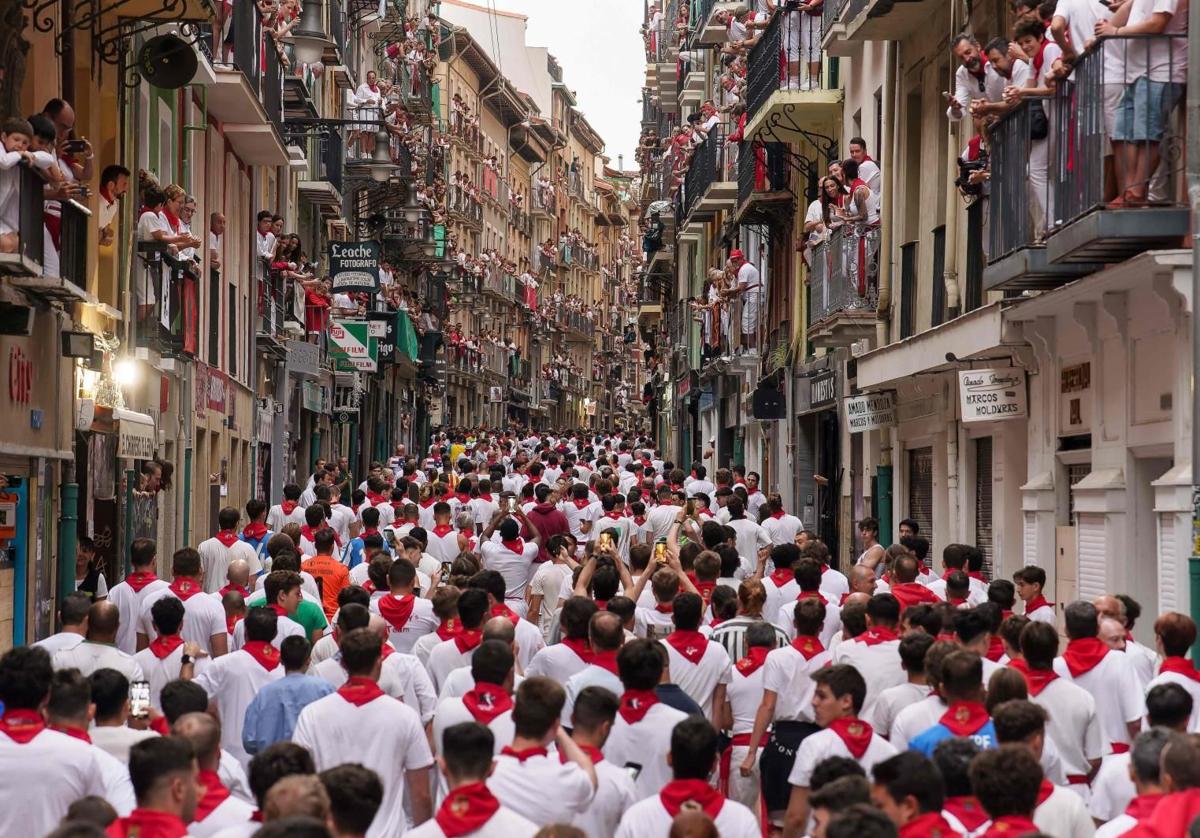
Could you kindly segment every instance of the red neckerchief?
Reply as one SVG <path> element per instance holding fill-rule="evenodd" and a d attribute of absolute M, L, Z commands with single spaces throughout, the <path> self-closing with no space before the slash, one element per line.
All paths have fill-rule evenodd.
<path fill-rule="evenodd" d="M 502 540 L 501 542 L 504 547 L 518 556 L 523 556 L 524 553 L 525 543 L 522 538 L 518 538 L 515 540 Z"/>
<path fill-rule="evenodd" d="M 824 605 L 828 605 L 828 601 L 818 589 L 814 591 L 803 591 L 799 592 L 796 598 L 797 602 L 807 599 L 815 598 L 820 600 Z"/>
<path fill-rule="evenodd" d="M 482 642 L 482 631 L 478 629 L 469 630 L 462 627 L 452 638 L 459 652 L 464 654 L 476 648 Z"/>
<path fill-rule="evenodd" d="M 1049 779 L 1043 777 L 1040 784 L 1035 806 L 1040 806 L 1053 794 L 1055 787 Z"/>
<path fill-rule="evenodd" d="M 709 642 L 705 636 L 697 631 L 689 631 L 676 629 L 665 637 L 667 643 L 692 664 L 699 664 L 705 653 Z"/>
<path fill-rule="evenodd" d="M 760 491 L 757 487 L 752 489 L 747 488 L 747 493 L 748 497 L 756 494 Z"/>
<path fill-rule="evenodd" d="M 974 796 L 957 796 L 946 798 L 943 804 L 943 810 L 951 814 L 970 832 L 974 832 L 987 823 L 990 818 Z"/>
<path fill-rule="evenodd" d="M 462 702 L 477 722 L 487 725 L 497 717 L 513 707 L 513 702 L 511 697 L 505 689 L 497 685 L 477 681 L 474 688 L 462 696 Z"/>
<path fill-rule="evenodd" d="M 375 594 L 376 590 L 374 583 L 368 579 L 363 582 L 362 586 L 364 590 L 371 594 Z"/>
<path fill-rule="evenodd" d="M 367 499 L 371 506 L 377 506 L 387 502 L 388 499 L 383 495 L 375 492 L 367 492 Z"/>
<path fill-rule="evenodd" d="M 1024 658 L 1010 659 L 1008 666 L 1018 671 L 1025 677 L 1028 691 L 1031 696 L 1037 696 L 1051 683 L 1059 677 L 1053 670 L 1036 670 L 1031 668 Z"/>
<path fill-rule="evenodd" d="M 170 726 L 165 717 L 161 716 L 156 716 L 151 719 L 149 727 L 153 731 L 161 736 L 167 736 L 171 735 L 171 731 Z"/>
<path fill-rule="evenodd" d="M 226 622 L 227 634 L 233 636 L 237 623 L 241 621 L 244 618 L 241 616 L 226 616 Z"/>
<path fill-rule="evenodd" d="M 265 523 L 256 521 L 250 523 L 242 529 L 242 534 L 245 539 L 255 541 L 260 541 L 270 531 Z"/>
<path fill-rule="evenodd" d="M 776 520 L 780 520 L 785 514 L 785 512 L 781 510 L 782 511 L 771 513 L 770 517 Z"/>
<path fill-rule="evenodd" d="M 891 587 L 891 593 L 900 603 L 902 610 L 913 605 L 925 603 L 936 604 L 941 600 L 925 586 L 917 582 L 895 583 Z"/>
<path fill-rule="evenodd" d="M 170 211 L 168 207 L 164 205 L 162 210 L 162 214 L 167 221 L 173 232 L 178 233 L 180 226 L 180 219 Z"/>
<path fill-rule="evenodd" d="M 455 531 L 451 525 L 445 524 L 439 524 L 432 529 L 431 532 L 436 537 L 441 538 Z"/>
<path fill-rule="evenodd" d="M 1028 615 L 1038 608 L 1045 606 L 1052 607 L 1053 603 L 1048 602 L 1043 595 L 1040 594 L 1028 602 L 1025 607 L 1025 615 Z"/>
<path fill-rule="evenodd" d="M 959 597 L 947 596 L 947 602 L 956 608 L 961 605 L 967 602 L 967 597 Z M 990 649 L 989 652 L 990 655 Z"/>
<path fill-rule="evenodd" d="M 964 69 L 966 69 L 969 75 L 979 80 L 986 78 L 986 68 L 989 62 L 985 56 L 981 56 L 981 61 L 979 74 L 974 72 L 964 65 Z"/>
<path fill-rule="evenodd" d="M 402 509 L 406 502 L 402 500 L 393 500 L 389 502 L 391 507 L 398 512 Z"/>
<path fill-rule="evenodd" d="M 989 645 L 985 657 L 992 662 L 998 662 L 1005 654 L 1003 642 L 998 636 L 992 635 L 989 640 Z"/>
<path fill-rule="evenodd" d="M 673 614 L 673 602 L 668 602 L 664 603 L 655 603 L 655 610 L 660 613 L 669 614 Z"/>
<path fill-rule="evenodd" d="M 423 508 L 429 508 L 441 499 L 436 497 L 432 497 L 418 503 Z"/>
<path fill-rule="evenodd" d="M 1146 836 L 1174 836 L 1187 835 L 1191 824 L 1200 812 L 1200 788 L 1190 788 L 1185 790 L 1164 795 L 1150 815 L 1141 821 L 1129 835 Z"/>
<path fill-rule="evenodd" d="M 771 650 L 766 647 L 752 647 L 747 650 L 747 655 L 739 660 L 735 665 L 736 670 L 744 677 L 749 677 L 764 665 L 767 655 Z"/>
<path fill-rule="evenodd" d="M 337 692 L 342 698 L 356 706 L 361 707 L 385 694 L 376 681 L 362 676 L 350 676 L 345 684 L 338 688 Z"/>
<path fill-rule="evenodd" d="M 164 659 L 168 656 L 176 649 L 182 645 L 184 641 L 179 634 L 174 634 L 170 635 L 160 635 L 148 644 L 148 648 L 156 658 L 160 660 Z"/>
<path fill-rule="evenodd" d="M 384 641 L 381 644 L 381 660 L 387 660 L 392 654 L 396 654 L 395 650 L 388 642 Z"/>
<path fill-rule="evenodd" d="M 217 532 L 214 537 L 217 540 L 227 548 L 230 548 L 239 541 L 237 534 L 231 530 L 223 530 Z"/>
<path fill-rule="evenodd" d="M 78 727 L 62 725 L 50 724 L 49 729 L 62 733 L 73 738 L 84 742 L 90 745 L 92 741 L 86 730 Z"/>
<path fill-rule="evenodd" d="M 868 628 L 865 632 L 857 636 L 855 640 L 869 646 L 873 646 L 883 643 L 897 640 L 898 636 L 894 628 L 883 626 L 873 626 Z"/>
<path fill-rule="evenodd" d="M 137 571 L 127 576 L 124 581 L 136 592 L 139 592 L 151 583 L 158 580 L 157 575 L 152 571 Z"/>
<path fill-rule="evenodd" d="M 479 831 L 500 808 L 500 803 L 490 791 L 484 782 L 475 782 L 457 788 L 450 792 L 440 805 L 434 817 L 438 826 L 447 838 L 457 838 Z"/>
<path fill-rule="evenodd" d="M 954 736 L 964 737 L 972 735 L 984 726 L 991 719 L 985 706 L 976 702 L 957 701 L 950 704 L 948 710 L 939 718 L 939 723 L 951 731 Z"/>
<path fill-rule="evenodd" d="M 100 188 L 99 193 L 106 203 L 110 205 L 116 202 L 116 201 L 107 185 L 105 185 Z"/>
<path fill-rule="evenodd" d="M 585 664 L 592 662 L 593 656 L 587 638 L 563 638 L 560 642 L 564 646 L 574 652 Z"/>
<path fill-rule="evenodd" d="M 615 675 L 619 674 L 616 659 L 616 651 L 607 651 L 605 652 L 593 652 L 590 663 L 607 671 Z"/>
<path fill-rule="evenodd" d="M 1069 641 L 1062 657 L 1072 677 L 1076 678 L 1090 671 L 1101 662 L 1110 650 L 1105 644 L 1096 637 L 1073 640 Z"/>
<path fill-rule="evenodd" d="M 606 517 L 612 520 L 619 520 L 623 517 L 621 513 L 615 510 L 604 513 L 604 517 Z"/>
<path fill-rule="evenodd" d="M 277 618 L 289 618 L 289 612 L 284 608 L 276 603 L 272 603 L 267 606 L 276 614 Z"/>
<path fill-rule="evenodd" d="M 548 752 L 546 748 L 542 747 L 534 747 L 517 750 L 509 746 L 505 746 L 502 750 L 500 754 L 513 757 L 522 763 L 531 758 L 539 756 L 548 756 Z"/>
<path fill-rule="evenodd" d="M 646 518 L 643 514 L 642 516 L 634 516 L 633 521 L 640 527 L 645 524 Z"/>
<path fill-rule="evenodd" d="M 459 493 L 455 495 L 455 496 L 462 505 L 468 504 L 470 500 L 470 496 L 467 494 Z"/>
<path fill-rule="evenodd" d="M 295 501 L 285 500 L 280 503 L 281 510 L 285 516 L 290 516 L 297 507 L 299 503 Z"/>
<path fill-rule="evenodd" d="M 251 592 L 245 587 L 233 583 L 229 583 L 221 588 L 218 592 L 222 597 L 229 592 L 234 591 L 240 594 L 245 598 L 249 597 Z"/>
<path fill-rule="evenodd" d="M 1043 36 L 1043 38 L 1036 54 L 1032 59 L 1031 65 L 1036 75 L 1040 74 L 1044 61 L 1044 51 L 1049 44 L 1049 40 Z"/>
<path fill-rule="evenodd" d="M 869 747 L 873 734 L 873 729 L 870 724 L 860 719 L 852 717 L 843 717 L 832 721 L 827 727 L 839 737 L 855 759 L 861 759 Z"/>
<path fill-rule="evenodd" d="M 457 635 L 460 629 L 457 621 L 454 617 L 441 622 L 436 630 L 437 636 L 442 640 L 448 640 Z"/>
<path fill-rule="evenodd" d="M 631 725 L 640 722 L 654 705 L 660 702 L 654 690 L 627 690 L 622 694 L 619 709 L 619 713 L 626 723 Z"/>
<path fill-rule="evenodd" d="M 106 834 L 110 838 L 186 838 L 189 828 L 180 818 L 172 814 L 156 810 L 137 808 L 132 811 L 129 816 L 118 819 L 108 827 Z"/>
<path fill-rule="evenodd" d="M 941 577 L 942 581 L 947 581 L 950 575 L 956 572 L 961 572 L 961 568 L 947 568 Z"/>
<path fill-rule="evenodd" d="M 714 590 L 717 585 L 716 581 L 695 581 L 694 584 L 702 599 L 703 603 L 706 607 L 710 604 L 711 598 Z"/>
<path fill-rule="evenodd" d="M 1191 661 L 1183 657 L 1175 656 L 1169 656 L 1164 659 L 1161 664 L 1158 673 L 1171 672 L 1185 676 L 1195 681 L 1200 681 L 1200 674 Z"/>
<path fill-rule="evenodd" d="M 681 810 L 685 804 L 698 804 L 709 817 L 716 819 L 727 798 L 705 780 L 690 779 L 688 780 L 674 780 L 666 784 L 659 793 L 660 802 L 673 819 Z"/>
<path fill-rule="evenodd" d="M 370 527 L 364 529 L 361 534 L 361 537 L 364 538 L 371 535 L 378 535 L 381 533 L 377 527 Z"/>
<path fill-rule="evenodd" d="M 175 577 L 169 588 L 180 600 L 185 602 L 192 597 L 203 592 L 203 586 L 197 581 L 191 577 Z"/>
<path fill-rule="evenodd" d="M 510 608 L 505 603 L 498 603 L 491 608 L 490 613 L 490 617 L 506 617 L 515 626 L 519 623 L 520 619 L 519 615 Z"/>
<path fill-rule="evenodd" d="M 980 571 L 967 571 L 967 574 L 970 579 L 974 579 L 980 581 L 985 581 L 983 576 Z"/>
<path fill-rule="evenodd" d="M 782 588 L 794 579 L 794 575 L 791 568 L 783 567 L 778 567 L 768 577 L 777 588 Z"/>
<path fill-rule="evenodd" d="M 219 776 L 216 772 L 206 769 L 202 769 L 197 772 L 197 779 L 205 788 L 205 793 L 197 802 L 194 818 L 194 822 L 202 821 L 230 796 L 230 793 L 221 781 Z"/>
<path fill-rule="evenodd" d="M 280 663 L 280 655 L 278 650 L 267 641 L 247 641 L 241 649 L 246 652 L 267 671 L 273 671 Z"/>
<path fill-rule="evenodd" d="M 576 742 L 576 744 L 591 760 L 594 766 L 605 759 L 603 753 L 600 749 L 590 745 Z M 568 760 L 565 751 L 560 751 L 560 761 L 565 764 Z"/>
<path fill-rule="evenodd" d="M 914 818 L 899 828 L 898 838 L 950 838 L 956 834 L 942 815 L 940 811 L 935 811 L 922 814 Z"/>
<path fill-rule="evenodd" d="M 482 500 L 489 503 L 492 501 L 492 497 L 491 493 L 485 493 L 482 492 L 478 494 L 478 499 Z"/>
<path fill-rule="evenodd" d="M 414 610 L 416 597 L 412 594 L 404 595 L 398 597 L 390 594 L 381 598 L 378 602 L 378 607 L 381 615 L 395 631 L 402 631 L 411 617 Z"/>
<path fill-rule="evenodd" d="M 580 499 L 576 498 L 571 500 L 572 502 L 578 510 L 582 510 L 587 507 L 592 503 L 586 499 Z"/>
<path fill-rule="evenodd" d="M 807 660 L 809 660 L 825 651 L 824 647 L 820 640 L 815 636 L 809 636 L 801 635 L 792 640 L 790 645 Z"/>
<path fill-rule="evenodd" d="M 1125 810 L 1125 814 L 1139 821 L 1150 816 L 1157 807 L 1159 803 L 1165 795 L 1164 793 L 1151 793 L 1134 797 L 1130 802 Z"/>

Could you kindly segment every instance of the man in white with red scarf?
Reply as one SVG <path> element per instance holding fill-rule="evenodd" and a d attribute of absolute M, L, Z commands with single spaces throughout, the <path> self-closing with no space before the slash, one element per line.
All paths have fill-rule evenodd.
<path fill-rule="evenodd" d="M 1174 683 L 1183 688 L 1192 697 L 1193 707 L 1187 728 L 1189 732 L 1200 732 L 1200 674 L 1197 670 L 1194 662 L 1185 656 L 1195 642 L 1197 635 L 1196 624 L 1189 616 L 1178 612 L 1168 612 L 1161 615 L 1154 623 L 1157 649 L 1163 657 L 1157 674 L 1146 686 L 1147 693 L 1156 686 L 1166 683 Z"/>
<path fill-rule="evenodd" d="M 398 558 L 392 564 L 388 574 L 390 593 L 371 602 L 370 610 L 381 615 L 388 625 L 389 633 L 389 642 L 396 652 L 407 654 L 411 652 L 417 641 L 422 637 L 437 630 L 441 622 L 434 613 L 431 600 L 416 596 L 417 572 L 415 566 L 407 558 Z"/>
<path fill-rule="evenodd" d="M 214 835 L 225 828 L 250 823 L 255 813 L 255 806 L 233 795 L 217 775 L 221 754 L 221 724 L 208 713 L 193 712 L 185 714 L 177 719 L 172 728 L 172 734 L 189 742 L 195 754 L 198 770 L 196 779 L 204 788 L 204 794 L 198 797 L 196 809 L 187 833 L 197 838 Z"/>
<path fill-rule="evenodd" d="M 443 734 L 445 749 L 437 758 L 437 764 L 450 790 L 431 819 L 407 832 L 408 838 L 532 838 L 539 826 L 500 803 L 485 783 L 493 769 L 493 736 L 486 726 L 475 722 L 464 722 L 450 727 Z"/>
<path fill-rule="evenodd" d="M 506 513 L 498 512 L 483 532 L 480 553 L 484 569 L 497 571 L 503 576 L 506 584 L 504 599 L 510 608 L 522 616 L 527 612 L 525 593 L 533 565 L 540 552 L 540 536 L 536 528 L 519 508 L 511 517 L 501 517 Z M 522 525 L 531 535 L 528 541 L 521 537 Z M 491 540 L 493 533 L 498 529 L 500 536 L 499 542 Z"/>
<path fill-rule="evenodd" d="M 383 802 L 366 838 L 394 838 L 404 834 L 407 815 L 404 804 L 406 792 L 413 824 L 419 825 L 428 820 L 432 813 L 429 770 L 434 761 L 417 711 L 384 693 L 377 683 L 381 667 L 381 647 L 379 636 L 367 629 L 357 629 L 343 638 L 340 645 L 341 663 L 350 677 L 336 692 L 310 704 L 300 713 L 292 741 L 310 750 L 318 772 L 349 762 L 359 763 L 379 774 L 384 790 Z"/>
<path fill-rule="evenodd" d="M 108 594 L 108 601 L 118 607 L 120 618 L 116 642 L 117 648 L 129 655 L 137 651 L 137 630 L 138 620 L 144 600 L 151 595 L 168 588 L 168 583 L 156 575 L 157 554 L 155 541 L 147 538 L 137 538 L 131 544 L 129 553 L 132 572 L 121 582 L 111 587 Z"/>
<path fill-rule="evenodd" d="M 477 722 L 488 727 L 495 740 L 495 749 L 498 754 L 500 749 L 511 744 L 514 736 L 512 691 L 514 680 L 514 656 L 509 645 L 499 640 L 484 640 L 473 652 L 470 665 L 474 686 L 462 696 L 448 696 L 438 702 L 433 718 L 432 737 L 436 753 L 445 754 L 443 737 L 446 730 L 464 722 Z"/>
<path fill-rule="evenodd" d="M 727 724 L 732 739 L 729 747 L 722 751 L 719 766 L 719 788 L 722 793 L 749 807 L 756 807 L 759 793 L 758 748 L 751 757 L 749 748 L 755 720 L 764 695 L 764 667 L 769 653 L 776 648 L 777 638 L 774 628 L 770 624 L 760 621 L 750 625 L 746 632 L 747 655 L 731 665 L 730 682 L 727 686 L 723 721 Z M 745 775 L 738 769 L 743 763 L 751 765 L 751 771 Z"/>
<path fill-rule="evenodd" d="M 794 544 L 796 535 L 803 529 L 803 523 L 799 518 L 784 511 L 781 498 L 775 494 L 771 494 L 766 501 L 768 515 L 761 524 L 774 545 Z"/>
<path fill-rule="evenodd" d="M 602 749 L 614 723 L 619 707 L 619 700 L 616 694 L 602 687 L 589 686 L 576 696 L 570 719 L 572 740 L 591 758 L 597 777 L 596 793 L 587 808 L 573 819 L 572 824 L 581 829 L 589 836 L 609 836 L 615 833 L 622 816 L 637 800 L 633 779 L 627 771 L 605 759 Z"/>
<path fill-rule="evenodd" d="M 511 606 L 511 600 L 505 598 L 507 592 L 511 591 L 505 578 L 496 570 L 484 570 L 472 576 L 468 584 L 469 588 L 486 591 L 489 602 L 489 617 L 507 619 L 512 623 L 517 646 L 517 663 L 523 672 L 530 666 L 534 657 L 545 645 L 545 640 L 540 629 L 517 613 Z"/>
<path fill-rule="evenodd" d="M 898 600 L 890 594 L 878 594 L 873 596 L 867 604 L 867 618 L 868 630 L 851 641 L 840 643 L 834 651 L 834 662 L 853 665 L 867 682 L 867 692 L 863 706 L 869 710 L 875 699 L 884 689 L 904 683 L 907 679 L 899 658 L 899 638 L 897 630 L 901 608 Z"/>
<path fill-rule="evenodd" d="M 435 645 L 429 652 L 426 667 L 436 690 L 440 691 L 450 673 L 455 670 L 470 665 L 470 655 L 482 640 L 482 624 L 488 609 L 488 596 L 483 590 L 469 589 L 460 594 L 457 605 L 459 627 L 451 637 Z"/>
<path fill-rule="evenodd" d="M 225 655 L 229 647 L 229 637 L 224 609 L 219 600 L 205 593 L 200 555 L 194 548 L 186 547 L 176 551 L 172 558 L 172 572 L 173 580 L 169 586 L 148 592 L 144 595 L 138 619 L 137 649 L 145 649 L 156 636 L 151 610 L 155 602 L 161 597 L 172 596 L 181 600 L 185 607 L 185 618 L 180 634 L 185 642 L 195 643 L 213 659 Z"/>
<path fill-rule="evenodd" d="M 717 763 L 718 753 L 718 734 L 711 724 L 703 719 L 693 716 L 675 725 L 670 737 L 670 761 L 674 777 L 658 794 L 645 799 L 631 807 L 622 819 L 616 833 L 617 838 L 659 838 L 671 832 L 673 819 L 684 809 L 698 807 L 710 818 L 721 838 L 759 838 L 762 834 L 760 822 L 751 810 L 739 802 L 729 799 L 709 784 L 707 778 Z"/>
<path fill-rule="evenodd" d="M 712 642 L 699 630 L 705 607 L 702 598 L 696 593 L 686 592 L 676 596 L 672 602 L 674 630 L 660 641 L 667 650 L 669 670 L 672 680 L 700 706 L 705 716 L 715 721 L 714 708 L 718 714 L 723 714 L 726 686 L 731 678 L 729 655 L 721 644 Z"/>
<path fill-rule="evenodd" d="M 598 609 L 596 603 L 587 597 L 572 596 L 563 606 L 560 612 L 560 624 L 563 636 L 560 642 L 539 649 L 525 669 L 526 676 L 545 676 L 565 686 L 570 678 L 584 669 L 591 661 L 592 655 L 588 640 L 589 622 Z"/>
<path fill-rule="evenodd" d="M 232 561 L 240 559 L 247 562 L 252 576 L 257 576 L 263 570 L 258 554 L 250 544 L 240 539 L 237 529 L 241 517 L 239 510 L 233 507 L 225 507 L 218 512 L 218 531 L 213 537 L 201 542 L 196 549 L 200 553 L 204 574 L 205 592 L 212 593 L 217 591 L 225 584 L 227 568 Z"/>
<path fill-rule="evenodd" d="M 806 738 L 799 747 L 789 779 L 792 789 L 782 832 L 786 838 L 795 838 L 806 833 L 809 814 L 809 783 L 816 765 L 828 757 L 839 756 L 856 760 L 869 775 L 873 766 L 897 753 L 894 747 L 876 734 L 868 723 L 859 718 L 867 692 L 867 683 L 855 666 L 836 664 L 819 671 L 812 676 L 815 686 L 812 704 L 816 723 L 824 729 Z"/>

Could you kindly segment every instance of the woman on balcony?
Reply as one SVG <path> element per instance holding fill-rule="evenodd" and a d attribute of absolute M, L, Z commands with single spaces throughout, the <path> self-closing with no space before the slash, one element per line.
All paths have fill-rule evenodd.
<path fill-rule="evenodd" d="M 329 295 L 330 283 L 326 280 L 322 280 L 314 278 L 299 280 L 304 292 L 305 302 L 305 327 L 310 343 L 318 342 L 319 336 L 325 332 L 328 327 L 331 300 Z"/>

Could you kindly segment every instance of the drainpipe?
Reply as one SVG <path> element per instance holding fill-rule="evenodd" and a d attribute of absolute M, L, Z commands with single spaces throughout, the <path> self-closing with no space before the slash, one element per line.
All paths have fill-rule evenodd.
<path fill-rule="evenodd" d="M 1196 273 L 1200 261 L 1200 62 L 1192 61 L 1188 65 L 1186 114 L 1187 124 L 1186 174 L 1191 211 L 1192 251 L 1192 278 L 1191 315 L 1193 367 L 1192 382 L 1192 443 L 1190 457 L 1192 472 L 1192 541 L 1193 547 L 1189 562 L 1189 574 L 1190 612 L 1193 620 L 1200 620 L 1200 486 L 1197 459 L 1200 448 L 1200 423 L 1196 422 L 1197 410 L 1200 406 L 1200 389 L 1196 383 L 1196 371 L 1200 369 L 1200 320 L 1195 313 L 1200 299 L 1200 274 Z M 1191 3 L 1189 7 L 1189 32 L 1200 31 L 1200 3 Z M 1200 659 L 1200 639 L 1193 646 L 1192 655 L 1194 661 Z"/>
<path fill-rule="evenodd" d="M 66 461 L 63 465 L 63 482 L 60 488 L 60 514 L 58 540 L 59 550 L 58 575 L 58 597 L 59 603 L 74 591 L 75 558 L 76 554 L 78 529 L 78 505 L 79 487 L 75 480 L 75 467 L 73 461 Z"/>
<path fill-rule="evenodd" d="M 881 219 L 878 276 L 878 295 L 876 329 L 876 349 L 890 343 L 890 322 L 894 209 L 897 179 L 895 175 L 894 151 L 897 141 L 893 127 L 895 118 L 895 102 L 898 95 L 896 81 L 898 58 L 898 47 L 894 41 L 887 41 L 885 47 L 885 70 L 883 112 L 881 126 L 880 154 L 884 180 L 882 215 Z"/>
<path fill-rule="evenodd" d="M 957 266 L 958 256 L 958 234 L 960 207 L 957 188 L 954 183 L 957 176 L 957 123 L 946 119 L 949 153 L 944 161 L 944 187 L 946 191 L 945 204 L 946 208 L 943 281 L 945 286 L 946 310 L 944 314 L 946 322 L 958 316 L 961 310 L 961 292 L 959 287 Z M 954 1 L 951 5 L 951 32 L 960 32 L 960 5 Z"/>

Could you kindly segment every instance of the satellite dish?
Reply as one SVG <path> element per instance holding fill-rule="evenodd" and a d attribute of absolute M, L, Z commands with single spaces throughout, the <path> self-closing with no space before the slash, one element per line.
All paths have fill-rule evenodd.
<path fill-rule="evenodd" d="M 158 35 L 146 42 L 139 52 L 137 60 L 138 68 L 143 78 L 152 85 L 164 89 L 177 89 L 189 84 L 197 72 L 198 64 L 196 54 L 190 45 L 173 34 Z"/>

